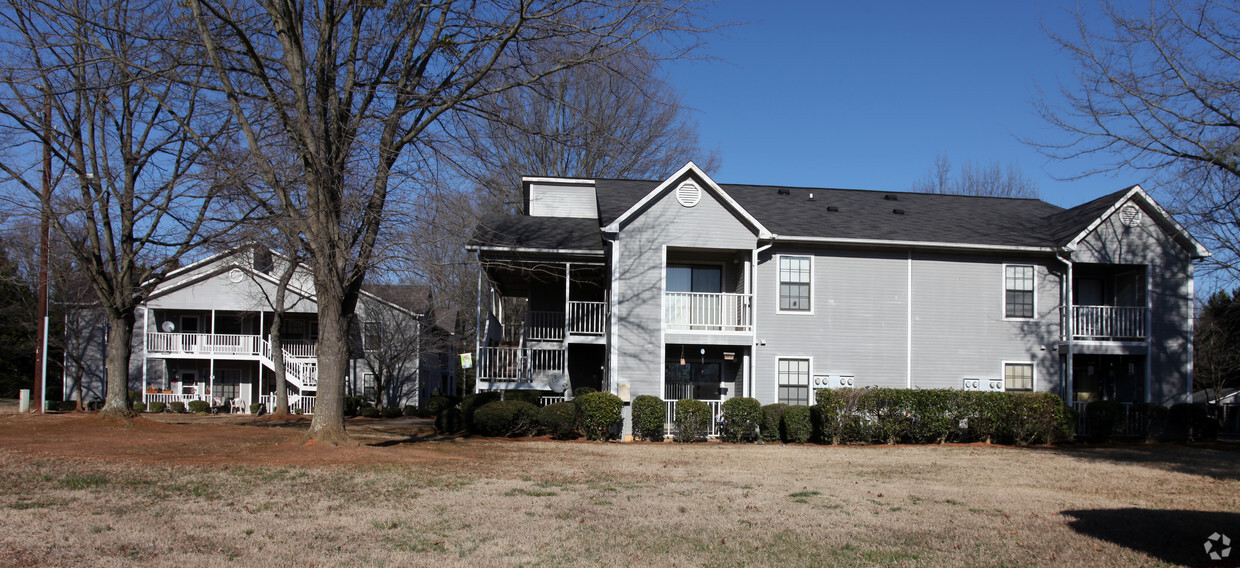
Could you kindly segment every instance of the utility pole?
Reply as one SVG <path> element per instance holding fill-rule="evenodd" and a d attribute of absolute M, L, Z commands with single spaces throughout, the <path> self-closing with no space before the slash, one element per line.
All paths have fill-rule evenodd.
<path fill-rule="evenodd" d="M 50 196 L 52 179 L 51 164 L 51 104 L 50 96 L 45 98 L 43 162 L 43 180 L 41 206 L 37 317 L 38 323 L 37 364 L 34 385 L 34 399 L 39 400 L 38 413 L 44 415 L 46 407 L 46 385 L 48 317 L 48 280 L 50 212 Z"/>

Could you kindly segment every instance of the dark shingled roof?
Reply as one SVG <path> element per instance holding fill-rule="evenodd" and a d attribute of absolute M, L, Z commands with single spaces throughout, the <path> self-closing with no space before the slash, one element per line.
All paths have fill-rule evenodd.
<path fill-rule="evenodd" d="M 1050 236 L 1056 245 L 1066 244 L 1087 227 L 1135 186 L 1131 186 L 1122 190 L 1103 196 L 1091 201 L 1063 211 L 1049 219 L 1050 223 L 1048 231 Z"/>
<path fill-rule="evenodd" d="M 533 217 L 521 215 L 491 215 L 481 220 L 470 240 L 470 246 L 500 246 L 516 248 L 603 251 L 602 235 L 597 221 L 593 219 L 549 217 Z"/>
<path fill-rule="evenodd" d="M 1031 247 L 1053 247 L 1069 241 L 1118 200 L 1128 188 L 1067 210 L 1040 200 L 825 188 L 804 188 L 735 184 L 719 185 L 735 201 L 767 229 L 778 236 Z M 663 182 L 659 180 L 595 180 L 599 220 L 516 216 L 486 218 L 470 244 L 531 248 L 602 250 L 600 228 L 611 223 Z"/>

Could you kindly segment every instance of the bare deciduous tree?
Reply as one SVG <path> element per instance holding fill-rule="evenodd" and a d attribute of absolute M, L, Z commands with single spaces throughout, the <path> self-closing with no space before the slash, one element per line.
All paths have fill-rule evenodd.
<path fill-rule="evenodd" d="M 1240 73 L 1240 8 L 1233 2 L 1210 0 L 1159 0 L 1143 4 L 1103 3 L 1098 15 L 1079 10 L 1073 29 L 1049 34 L 1076 63 L 1075 80 L 1062 88 L 1063 103 L 1044 98 L 1037 108 L 1046 121 L 1069 135 L 1066 143 L 1031 142 L 1053 158 L 1090 160 L 1082 175 L 1133 168 L 1153 173 L 1153 190 L 1168 195 L 1170 208 L 1215 255 L 1206 264 L 1232 280 L 1240 278 L 1240 158 L 1240 85 L 1234 80 Z"/>
<path fill-rule="evenodd" d="M 376 253 L 390 193 L 399 189 L 409 170 L 415 172 L 444 119 L 463 105 L 570 68 L 669 38 L 671 32 L 692 32 L 696 17 L 691 2 L 650 0 L 576 1 L 522 1 L 506 4 L 467 2 L 327 2 L 308 4 L 271 0 L 254 4 L 221 0 L 191 0 L 188 7 L 217 80 L 272 193 L 256 197 L 279 205 L 305 240 L 315 278 L 320 327 L 318 400 L 308 437 L 324 443 L 347 442 L 343 418 L 349 318 L 353 316 L 362 283 Z M 292 152 L 304 171 L 304 183 L 291 190 L 277 179 L 270 152 Z"/>
<path fill-rule="evenodd" d="M 912 184 L 911 191 L 925 193 L 1020 198 L 1038 198 L 1038 192 L 1035 184 L 1014 164 L 1010 164 L 1005 168 L 995 161 L 983 166 L 968 160 L 961 167 L 958 174 L 953 175 L 953 167 L 946 155 L 939 154 L 936 158 L 929 172 Z"/>
<path fill-rule="evenodd" d="M 356 351 L 361 354 L 365 366 L 374 376 L 374 386 L 376 394 L 376 408 L 385 408 L 390 404 L 389 395 L 396 395 L 396 399 L 400 400 L 400 395 L 418 387 L 422 339 L 422 327 L 418 319 L 405 309 L 382 301 L 369 299 L 364 301 L 364 320 L 360 322 L 360 345 L 355 346 Z"/>
<path fill-rule="evenodd" d="M 41 181 L 37 156 L 45 143 L 60 167 L 53 199 L 48 204 L 54 229 L 69 249 L 78 270 L 88 279 L 100 308 L 106 313 L 109 327 L 106 362 L 108 380 L 104 416 L 129 416 L 128 375 L 136 308 L 162 276 L 218 233 L 211 182 L 200 174 L 205 149 L 225 137 L 228 121 L 207 112 L 194 69 L 180 64 L 197 56 L 186 50 L 154 45 L 147 37 L 174 34 L 161 3 L 8 0 L 0 20 L 0 62 L 0 169 L 10 181 L 7 202 L 33 216 L 39 215 Z M 43 116 L 50 109 L 50 123 Z"/>
<path fill-rule="evenodd" d="M 527 175 L 579 178 L 660 179 L 692 160 L 709 171 L 719 168 L 720 160 L 717 153 L 700 147 L 696 122 L 689 117 L 690 110 L 682 104 L 674 87 L 658 77 L 658 62 L 646 57 L 624 53 L 547 76 L 529 85 L 500 92 L 467 105 L 469 111 L 456 114 L 450 128 L 452 142 L 443 148 L 460 176 L 488 192 L 500 207 L 509 211 L 521 208 L 521 177 Z"/>

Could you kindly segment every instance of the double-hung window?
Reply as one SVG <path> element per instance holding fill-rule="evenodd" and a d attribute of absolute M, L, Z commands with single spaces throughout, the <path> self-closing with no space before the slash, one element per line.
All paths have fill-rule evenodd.
<path fill-rule="evenodd" d="M 1004 370 L 1005 390 L 1010 391 L 1031 391 L 1033 388 L 1033 376 L 1034 372 L 1032 363 L 1005 363 Z"/>
<path fill-rule="evenodd" d="M 810 405 L 810 361 L 806 359 L 778 359 L 778 402 L 791 405 Z"/>
<path fill-rule="evenodd" d="M 810 312 L 812 308 L 811 296 L 812 266 L 812 259 L 808 256 L 792 256 L 787 255 L 779 257 L 779 312 Z"/>
<path fill-rule="evenodd" d="M 1005 318 L 1032 318 L 1034 314 L 1034 267 L 1030 265 L 1006 265 L 1005 270 Z"/>

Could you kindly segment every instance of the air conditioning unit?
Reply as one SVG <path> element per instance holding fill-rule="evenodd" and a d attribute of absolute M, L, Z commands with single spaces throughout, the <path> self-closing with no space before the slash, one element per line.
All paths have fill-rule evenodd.
<path fill-rule="evenodd" d="M 963 381 L 963 390 L 974 391 L 1001 392 L 1005 390 L 1003 379 L 985 378 L 965 378 Z"/>
<path fill-rule="evenodd" d="M 815 389 L 822 389 L 827 388 L 831 389 L 840 388 L 852 388 L 856 386 L 854 376 L 850 375 L 816 375 L 813 379 L 812 387 Z"/>

